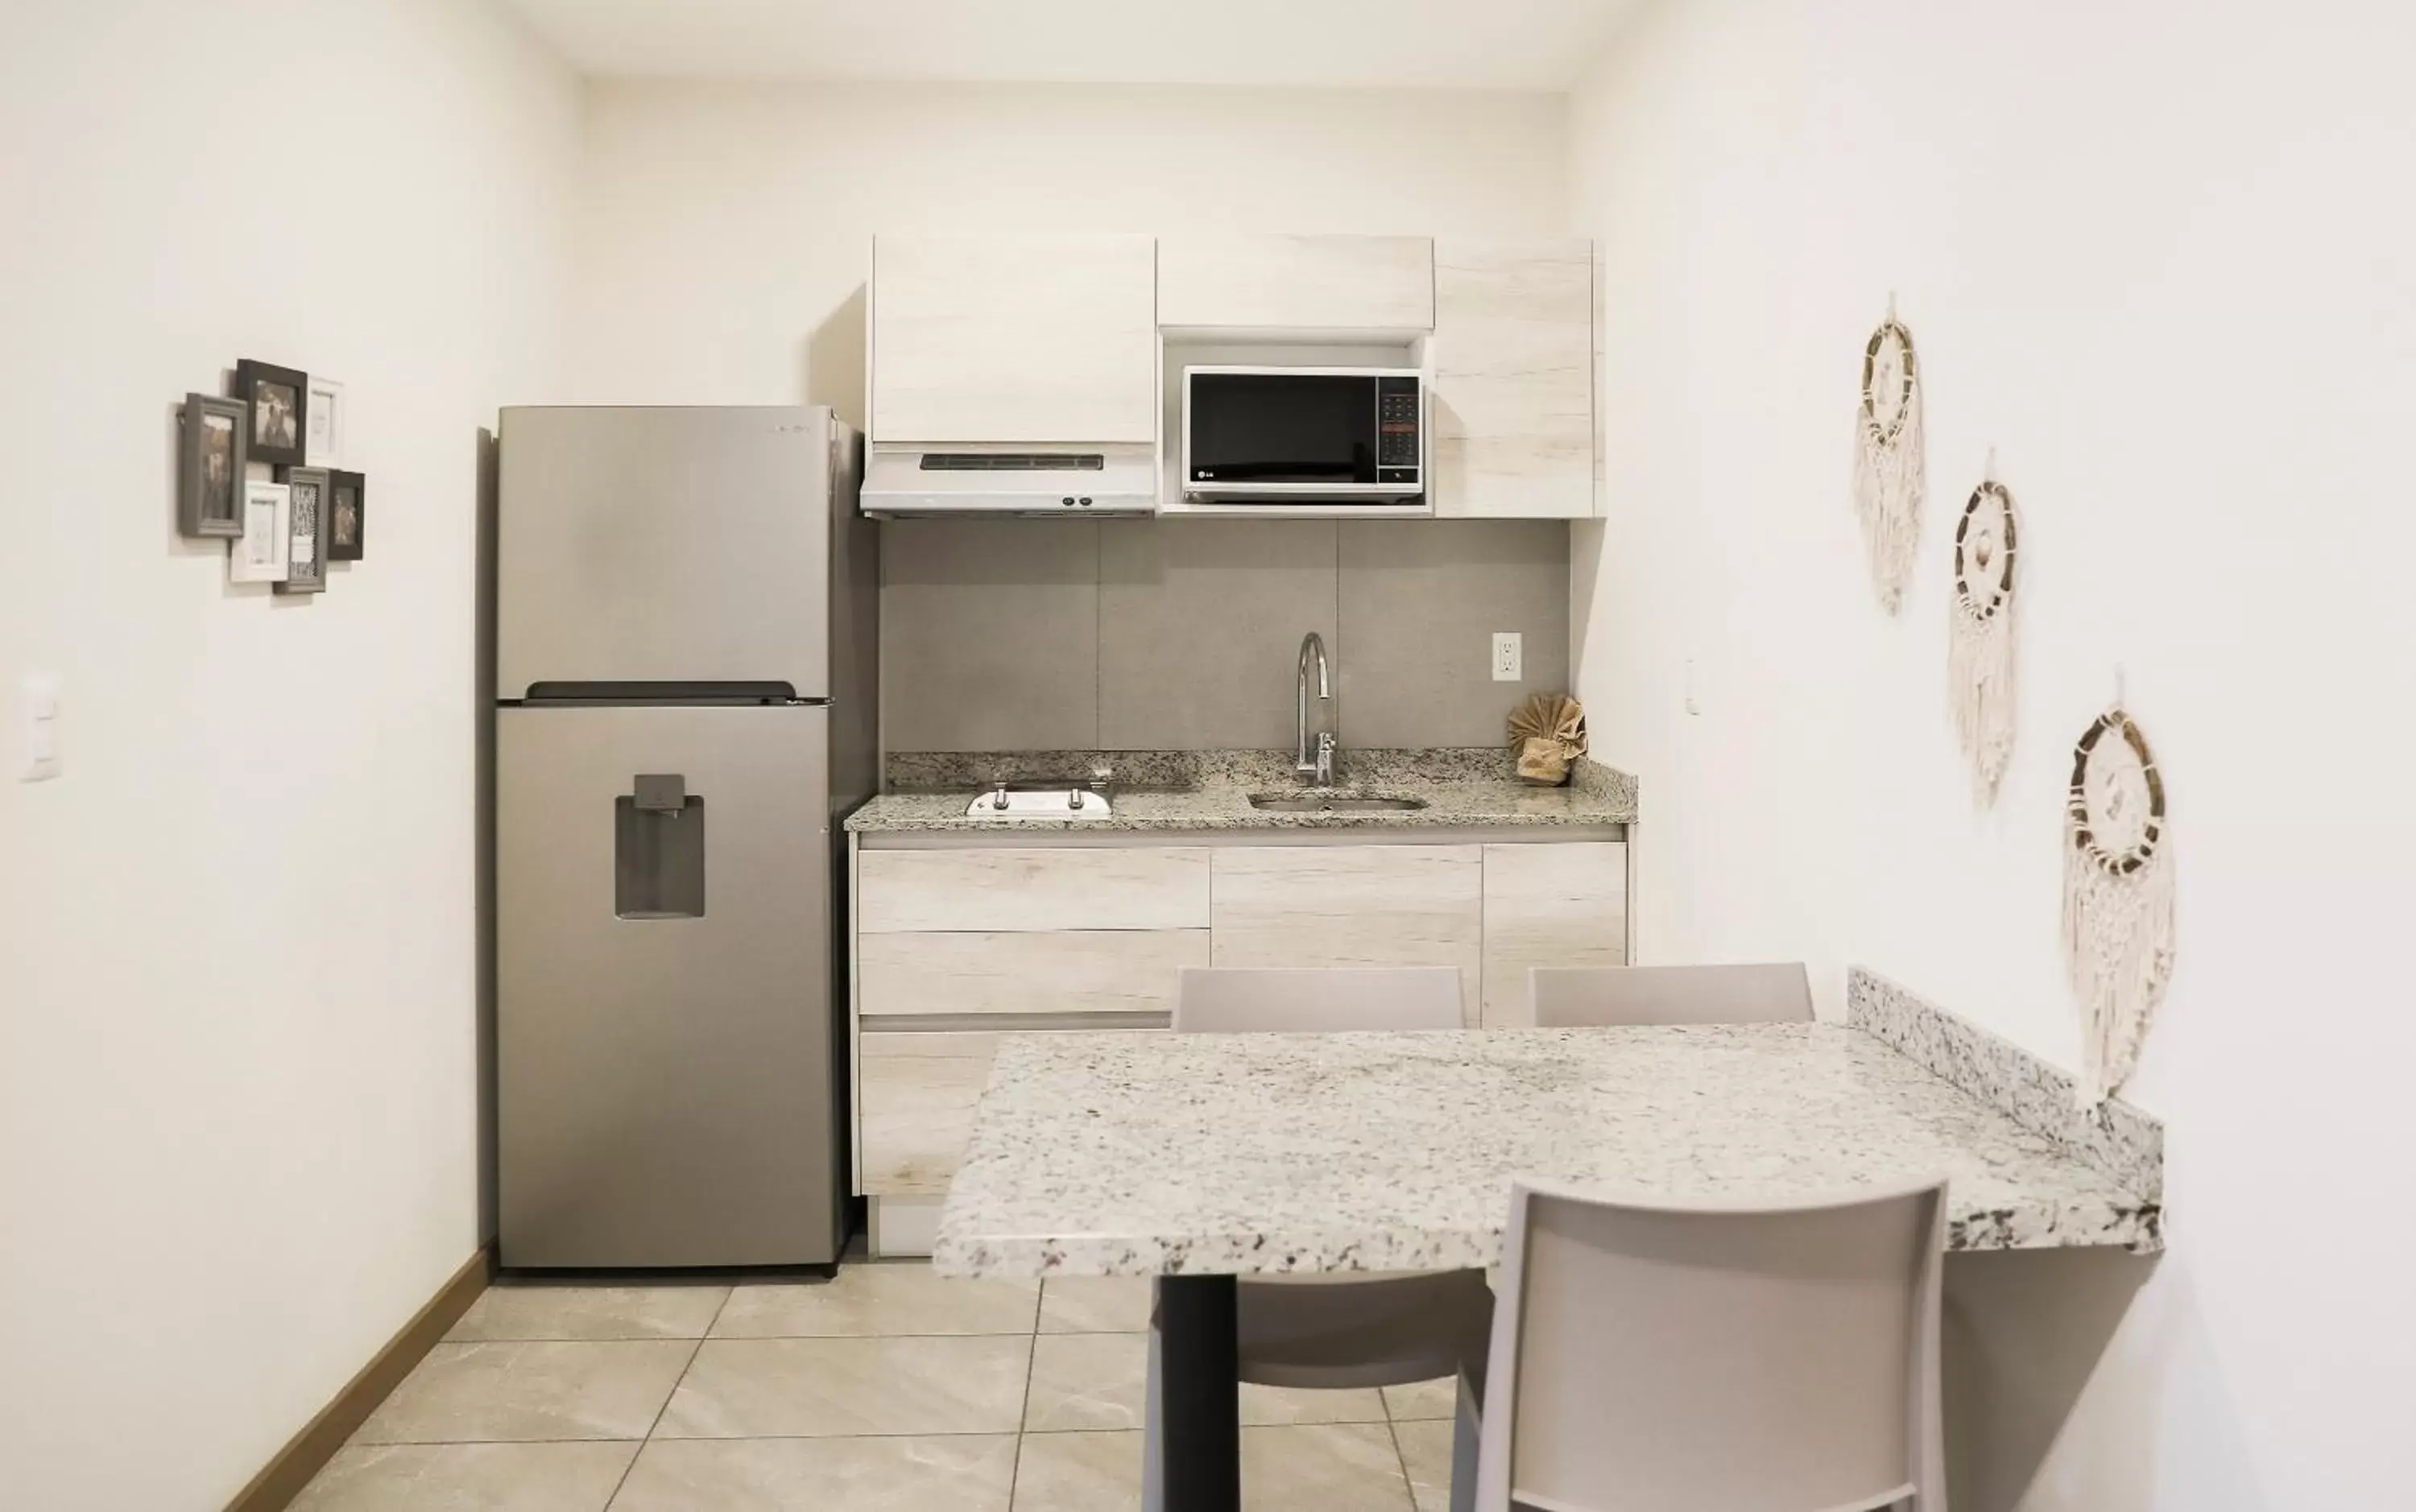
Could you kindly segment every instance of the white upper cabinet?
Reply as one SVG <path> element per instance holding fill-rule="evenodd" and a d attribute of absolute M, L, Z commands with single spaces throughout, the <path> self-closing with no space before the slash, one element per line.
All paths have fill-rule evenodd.
<path fill-rule="evenodd" d="M 1154 443 L 1158 422 L 1155 239 L 1123 235 L 942 236 L 883 235 L 875 242 L 870 303 L 870 439 L 883 443 Z"/>
<path fill-rule="evenodd" d="M 1428 238 L 1353 235 L 1190 235 L 1160 239 L 1158 320 L 1167 327 L 1318 332 L 1368 331 L 1406 335 L 1431 330 L 1436 321 L 1433 245 Z"/>
<path fill-rule="evenodd" d="M 1593 515 L 1595 457 L 1593 383 L 1593 281 L 1592 243 L 1581 240 L 1466 242 L 1443 240 L 1434 246 L 1435 325 L 1431 347 L 1433 387 L 1429 409 L 1429 487 L 1437 517 L 1584 517 Z"/>

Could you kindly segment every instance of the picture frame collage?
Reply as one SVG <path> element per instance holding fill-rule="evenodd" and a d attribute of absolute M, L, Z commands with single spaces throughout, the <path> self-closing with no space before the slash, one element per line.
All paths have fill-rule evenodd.
<path fill-rule="evenodd" d="M 267 583 L 277 593 L 310 594 L 325 591 L 329 562 L 360 561 L 364 557 L 368 482 L 365 473 L 346 467 L 347 400 L 342 383 L 278 365 L 245 358 L 237 363 L 232 396 L 188 393 L 181 412 L 177 516 L 180 534 L 227 542 L 230 583 Z"/>

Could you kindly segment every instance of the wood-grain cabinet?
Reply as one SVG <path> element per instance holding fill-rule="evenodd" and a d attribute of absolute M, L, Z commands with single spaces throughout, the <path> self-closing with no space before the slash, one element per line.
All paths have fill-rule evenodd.
<path fill-rule="evenodd" d="M 1499 1027 L 1529 1023 L 1527 974 L 1531 966 L 1621 964 L 1627 954 L 1627 849 L 1623 840 L 1545 840 L 1497 843 L 1056 846 L 859 850 L 855 859 L 856 1190 L 897 1211 L 920 1211 L 927 1225 L 960 1160 L 1003 1030 L 1097 1029 L 1164 1032 L 1183 966 L 1450 966 L 1461 973 L 1466 1021 Z M 879 1240 L 883 1253 L 916 1253 L 917 1238 Z"/>
<path fill-rule="evenodd" d="M 1585 517 L 1594 514 L 1594 285 L 1592 244 L 1586 240 L 1469 242 L 1442 239 L 1434 247 L 1434 334 L 1431 344 L 1432 389 L 1428 407 L 1430 488 L 1436 517 Z"/>
<path fill-rule="evenodd" d="M 1148 236 L 1068 234 L 1016 236 L 883 235 L 874 241 L 869 321 L 869 435 L 875 442 L 1004 443 L 1154 443 L 1158 424 L 1155 240 Z"/>
<path fill-rule="evenodd" d="M 1436 313 L 1433 245 L 1428 238 L 1397 235 L 1171 235 L 1159 241 L 1158 321 L 1165 327 L 1196 331 L 1370 333 L 1405 337 L 1433 330 Z"/>

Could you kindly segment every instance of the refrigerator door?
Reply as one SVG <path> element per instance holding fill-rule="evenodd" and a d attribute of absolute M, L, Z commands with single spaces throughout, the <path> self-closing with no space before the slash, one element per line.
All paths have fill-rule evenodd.
<path fill-rule="evenodd" d="M 498 545 L 498 696 L 525 698 L 533 683 L 788 682 L 800 698 L 827 698 L 832 474 L 845 446 L 826 408 L 506 408 L 501 418 Z"/>
<path fill-rule="evenodd" d="M 497 1033 L 500 1260 L 514 1267 L 650 1267 L 831 1263 L 840 1241 L 831 945 L 832 851 L 824 797 L 829 711 L 819 707 L 634 707 L 506 709 L 497 711 Z"/>

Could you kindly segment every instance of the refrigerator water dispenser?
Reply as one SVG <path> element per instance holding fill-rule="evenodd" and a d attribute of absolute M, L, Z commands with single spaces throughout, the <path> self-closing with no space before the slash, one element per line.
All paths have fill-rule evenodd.
<path fill-rule="evenodd" d="M 615 910 L 620 919 L 643 921 L 704 917 L 705 811 L 702 796 L 687 794 L 685 778 L 679 775 L 640 775 L 633 779 L 633 793 L 615 799 Z"/>

